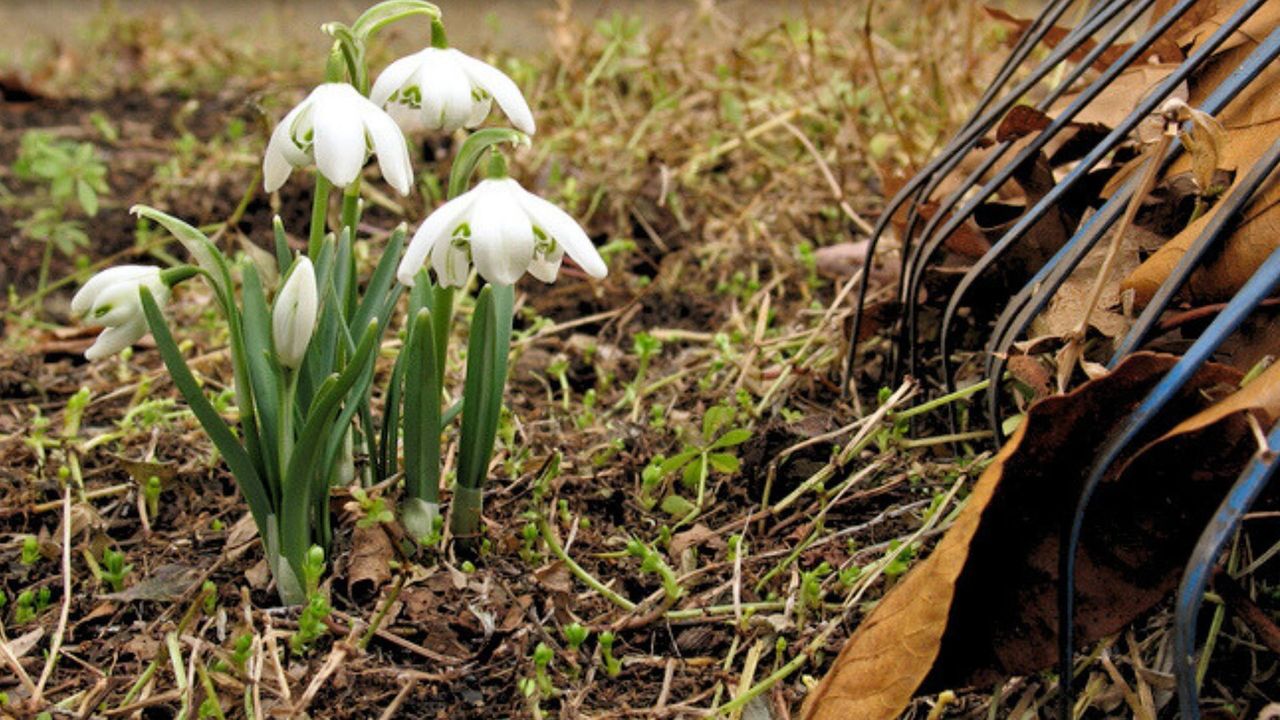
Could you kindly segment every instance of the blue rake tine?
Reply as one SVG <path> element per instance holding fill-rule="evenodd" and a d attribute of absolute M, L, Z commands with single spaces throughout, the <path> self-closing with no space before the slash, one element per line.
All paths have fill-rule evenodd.
<path fill-rule="evenodd" d="M 1272 449 L 1280 444 L 1280 421 L 1274 425 L 1267 438 L 1267 449 L 1256 454 L 1235 483 L 1198 540 L 1183 576 L 1176 599 L 1174 640 L 1175 656 L 1174 668 L 1182 720 L 1200 720 L 1199 696 L 1196 676 L 1195 647 L 1197 618 L 1210 572 L 1247 511 L 1254 503 L 1280 467 L 1280 457 Z"/>
<path fill-rule="evenodd" d="M 1125 449 L 1206 361 L 1225 339 L 1235 331 L 1258 305 L 1280 285 L 1280 248 L 1277 248 L 1168 373 L 1144 399 L 1125 421 L 1123 430 L 1117 438 L 1108 444 L 1093 466 L 1083 485 L 1064 541 L 1059 544 L 1059 665 L 1061 692 L 1060 714 L 1063 720 L 1070 720 L 1072 704 L 1072 681 L 1074 648 L 1075 558 L 1086 510 L 1104 475 Z"/>
<path fill-rule="evenodd" d="M 1047 61 L 1056 57 L 1056 53 L 1051 55 L 1032 76 L 1016 85 L 995 108 L 989 107 L 996 95 L 1035 45 L 1071 4 L 1073 0 L 1054 0 L 1036 20 L 1030 31 L 1021 36 L 1010 58 L 1006 61 L 974 110 L 975 119 L 961 128 L 950 142 L 888 202 L 878 218 L 871 235 L 867 257 L 873 259 L 880 240 L 897 210 L 911 199 L 921 200 L 922 188 L 937 174 L 945 175 L 959 158 L 971 148 L 992 123 L 998 121 L 1019 98 L 1051 71 L 1056 64 L 1068 54 L 1066 50 L 1062 50 L 1062 56 L 1051 65 Z M 863 274 L 859 286 L 852 326 L 853 347 L 847 357 L 842 380 L 843 391 L 848 392 L 857 356 L 856 339 L 859 333 L 868 289 L 868 274 Z M 909 237 L 903 237 L 904 251 L 908 248 Z"/>
<path fill-rule="evenodd" d="M 1067 191 L 1133 130 L 1139 122 L 1169 96 L 1173 89 L 1204 62 L 1221 43 L 1268 0 L 1250 0 L 1243 5 L 1221 26 L 1172 74 L 1167 78 L 1116 128 L 1078 163 L 1075 169 L 1061 181 L 1038 203 L 1026 212 L 966 273 L 949 299 L 942 321 L 939 344 L 944 377 L 948 390 L 952 385 L 947 337 L 949 328 L 965 294 L 973 284 L 1014 242 L 1020 238 L 1051 209 L 1056 207 Z"/>
<path fill-rule="evenodd" d="M 1117 193 L 1096 213 L 1076 233 L 1011 300 L 997 323 L 988 347 L 986 377 L 992 378 L 992 387 L 988 389 L 986 399 L 989 418 L 996 435 L 1000 439 L 999 387 L 995 380 L 1003 374 L 1005 363 L 1004 355 L 1016 339 L 1024 333 L 1034 319 L 1044 308 L 1057 290 L 1102 235 L 1119 217 L 1137 182 L 1132 179 L 1121 192 Z M 1242 91 L 1270 63 L 1280 56 L 1280 30 L 1275 30 L 1207 97 L 1200 109 L 1215 116 Z M 1171 162 L 1181 148 L 1180 141 L 1172 147 L 1166 162 Z M 1093 227 L 1094 222 L 1101 223 L 1101 227 Z M 1118 353 L 1112 364 L 1120 359 Z"/>
<path fill-rule="evenodd" d="M 926 267 L 946 239 L 1027 161 L 1031 159 L 1134 61 L 1140 58 L 1163 32 L 1194 4 L 1195 0 L 1184 0 L 1150 29 L 1080 94 L 1057 118 L 975 193 L 958 212 L 951 214 L 952 210 L 980 178 L 1004 156 L 1013 143 L 1002 143 L 941 205 L 922 232 L 921 239 L 903 265 L 903 273 L 908 281 L 900 283 L 900 296 L 906 304 L 907 321 L 901 334 L 911 348 L 911 373 L 918 374 L 915 349 L 916 325 L 916 305 L 909 299 L 915 297 Z M 1117 3 L 1100 7 L 1081 27 L 1079 40 L 1087 39 L 1123 9 L 1132 5 L 1131 11 L 1104 36 L 1049 96 L 1035 106 L 1044 111 L 1063 93 L 1067 91 L 1120 36 L 1147 11 L 1153 0 L 1136 3 Z M 1065 42 L 1056 49 L 1070 52 L 1072 47 Z M 942 231 L 936 227 L 943 223 Z"/>

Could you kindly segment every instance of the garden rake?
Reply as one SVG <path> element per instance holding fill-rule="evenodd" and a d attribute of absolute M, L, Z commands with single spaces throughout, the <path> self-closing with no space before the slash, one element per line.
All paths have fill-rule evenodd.
<path fill-rule="evenodd" d="M 884 375 L 931 378 L 938 389 L 955 390 L 957 350 L 980 350 L 981 372 L 989 382 L 985 397 L 986 416 L 995 438 L 1003 439 L 1004 378 L 1010 354 L 1081 262 L 1112 231 L 1124 231 L 1132 199 L 1146 195 L 1142 172 L 1115 175 L 1116 187 L 1086 212 L 1077 201 L 1093 172 L 1123 153 L 1146 122 L 1169 123 L 1167 101 L 1220 58 L 1218 49 L 1244 27 L 1256 30 L 1272 0 L 1244 0 L 1222 10 L 1220 24 L 1188 46 L 1189 52 L 1154 86 L 1135 100 L 1132 110 L 1080 153 L 1068 172 L 1037 196 L 1029 193 L 1024 213 L 1007 223 L 949 291 L 938 321 L 925 323 L 927 274 L 939 265 L 951 236 L 973 220 L 1009 181 L 1015 181 L 1061 136 L 1080 127 L 1074 120 L 1128 69 L 1142 65 L 1155 53 L 1166 64 L 1171 33 L 1218 4 L 1204 0 L 1100 0 L 1091 4 L 1071 31 L 1057 27 L 1074 0 L 1050 0 L 1041 13 L 1027 25 L 970 118 L 941 151 L 891 198 L 873 231 L 868 256 L 873 258 L 895 215 L 905 212 L 905 224 L 898 228 L 902 261 L 897 296 L 902 309 Z M 1076 552 L 1088 506 L 1102 478 L 1174 395 L 1280 284 L 1280 248 L 1271 254 L 1098 453 L 1060 541 L 1058 614 L 1060 717 L 1072 718 Z M 1277 467 L 1277 455 L 1261 451 L 1247 466 L 1206 527 L 1188 563 L 1175 605 L 1174 663 L 1181 716 L 1189 720 L 1200 718 L 1195 657 L 1196 619 L 1207 580 L 1247 509 L 1258 497 Z M 1154 337 L 1161 317 L 1198 265 L 1228 238 L 1247 206 L 1274 178 L 1280 159 L 1279 136 L 1219 201 L 1216 213 L 1118 343 L 1110 367 Z M 1280 52 L 1280 28 L 1264 26 L 1266 32 L 1251 35 L 1246 54 L 1221 81 L 1201 89 L 1195 108 L 1213 117 L 1252 88 Z M 1051 221 L 1067 228 L 1063 241 L 1048 249 L 1033 273 L 1005 275 L 1002 311 L 990 321 L 966 315 L 978 294 L 991 295 L 991 281 Z M 988 142 L 1016 105 L 1027 104 L 1034 97 L 1034 115 L 1045 118 L 1037 133 Z M 1164 155 L 1151 155 L 1152 170 L 1166 170 L 1186 149 L 1182 140 L 1171 140 Z M 868 283 L 863 273 L 851 337 L 858 338 L 867 313 Z M 849 353 L 845 381 L 852 383 L 857 347 Z M 1268 447 L 1280 445 L 1279 422 L 1267 436 Z M 977 150 L 985 151 L 976 165 L 963 164 Z M 963 334 L 959 327 L 977 322 L 978 333 Z"/>

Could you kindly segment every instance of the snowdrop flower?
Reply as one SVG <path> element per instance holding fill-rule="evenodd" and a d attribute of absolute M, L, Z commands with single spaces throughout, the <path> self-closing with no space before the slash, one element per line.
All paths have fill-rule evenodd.
<path fill-rule="evenodd" d="M 86 316 L 86 321 L 90 326 L 107 328 L 85 352 L 85 357 L 91 361 L 110 356 L 133 344 L 149 331 L 139 293 L 140 286 L 146 286 L 159 304 L 163 304 L 169 297 L 169 288 L 162 279 L 159 268 L 149 266 L 123 265 L 104 270 L 91 277 L 72 298 L 71 308 L 74 314 Z"/>
<path fill-rule="evenodd" d="M 284 285 L 275 299 L 272 316 L 273 339 L 278 360 L 284 367 L 295 368 L 300 366 L 316 326 L 318 305 L 316 279 L 313 265 L 307 257 L 303 256 L 297 259 Z"/>
<path fill-rule="evenodd" d="M 472 262 L 488 282 L 500 285 L 513 285 L 526 270 L 545 283 L 553 282 L 566 251 L 591 277 L 602 278 L 607 274 L 606 265 L 583 230 L 570 215 L 548 202 L 526 191 L 513 178 L 485 179 L 470 191 L 448 202 L 427 218 L 415 233 L 398 269 L 397 277 L 404 285 L 413 286 L 415 273 L 423 266 L 428 256 L 440 283 L 446 286 L 461 287 L 466 283 Z"/>
<path fill-rule="evenodd" d="M 307 98 L 289 112 L 276 127 L 267 145 L 263 165 L 265 190 L 270 193 L 281 187 L 294 167 L 304 167 L 314 161 L 320 173 L 337 187 L 345 187 L 357 179 L 371 149 L 375 152 L 384 178 L 402 195 L 408 195 L 413 179 L 408 148 L 399 128 L 389 115 L 362 95 L 353 86 L 343 83 L 327 83 L 316 87 Z"/>
<path fill-rule="evenodd" d="M 450 132 L 462 127 L 476 127 L 487 117 L 494 99 L 514 126 L 530 136 L 536 129 L 532 113 L 519 88 L 507 75 L 492 66 L 452 48 L 429 48 L 391 63 L 377 78 L 370 93 L 371 101 L 385 108 L 406 131 L 429 129 Z"/>

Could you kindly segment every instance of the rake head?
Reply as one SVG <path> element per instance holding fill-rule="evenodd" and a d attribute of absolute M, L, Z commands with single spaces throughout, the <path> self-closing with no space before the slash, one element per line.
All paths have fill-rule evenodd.
<path fill-rule="evenodd" d="M 1057 27 L 1074 0 L 1052 0 L 1024 30 L 971 117 L 939 153 L 893 197 L 873 232 L 870 258 L 896 218 L 902 261 L 896 300 L 903 312 L 891 333 L 890 359 L 880 370 L 895 381 L 909 373 L 939 391 L 954 391 L 958 378 L 990 380 L 985 399 L 986 421 L 1001 440 L 1010 391 L 1003 381 L 1019 341 L 1032 339 L 1032 328 L 1091 252 L 1130 230 L 1138 219 L 1181 228 L 1211 200 L 1198 184 L 1180 195 L 1166 172 L 1185 153 L 1197 154 L 1189 118 L 1217 117 L 1233 103 L 1280 91 L 1280 15 L 1269 0 L 1214 2 L 1206 0 L 1101 0 L 1092 4 L 1069 32 Z M 1280 248 L 1267 258 L 1183 353 L 1181 359 L 1098 453 L 1059 545 L 1059 672 L 1063 682 L 1061 717 L 1071 718 L 1074 639 L 1075 557 L 1089 502 L 1107 471 L 1202 364 L 1208 361 L 1280 284 Z M 1205 259 L 1214 257 L 1251 203 L 1280 180 L 1272 176 L 1280 158 L 1280 133 L 1273 130 L 1267 150 L 1244 167 L 1217 202 L 1220 206 L 1126 330 L 1115 334 L 1106 366 L 1161 338 L 1172 302 Z M 1196 620 L 1206 582 L 1238 524 L 1276 469 L 1276 456 L 1261 452 L 1246 468 L 1205 529 L 1189 561 L 1175 606 L 1175 670 L 1182 718 L 1200 718 L 1195 657 Z M 868 288 L 864 274 L 851 336 L 857 339 L 868 310 Z M 1158 204 L 1166 216 L 1151 218 L 1152 180 L 1166 178 Z M 1207 6 L 1220 22 L 1187 42 L 1185 29 L 1202 26 Z M 1082 343 L 1096 296 L 1091 296 L 1075 341 Z M 850 353 L 846 381 L 859 369 L 856 349 Z M 1280 442 L 1280 422 L 1267 437 L 1271 447 Z M 1008 201 L 1021 195 L 1022 208 Z M 1069 379 L 1074 359 L 1062 375 Z"/>

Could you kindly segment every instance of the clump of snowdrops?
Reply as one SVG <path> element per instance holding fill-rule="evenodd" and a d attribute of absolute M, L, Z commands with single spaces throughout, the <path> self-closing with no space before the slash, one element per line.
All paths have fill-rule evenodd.
<path fill-rule="evenodd" d="M 482 493 L 491 460 L 505 385 L 516 281 L 526 272 L 552 283 L 566 254 L 592 277 L 604 277 L 606 266 L 582 228 L 564 211 L 527 191 L 507 175 L 503 148 L 530 144 L 536 122 L 518 86 L 500 70 L 448 46 L 440 10 L 422 0 L 387 0 L 367 10 L 353 24 L 329 23 L 322 28 L 334 39 L 324 82 L 282 118 L 269 139 L 262 164 L 266 192 L 279 190 L 294 169 L 315 168 L 314 194 L 306 252 L 295 252 L 278 217 L 274 224 L 274 247 L 280 282 L 271 288 L 251 261 L 231 259 L 194 226 L 154 208 L 139 206 L 132 211 L 165 227 L 183 244 L 194 262 L 167 268 L 130 265 L 109 268 L 91 277 L 73 298 L 72 310 L 104 330 L 86 354 L 90 361 L 115 355 L 150 331 L 175 384 L 233 474 L 257 525 L 280 596 L 287 605 L 306 602 L 310 560 L 331 542 L 329 489 L 354 479 L 354 448 L 359 446 L 370 461 L 361 476 L 373 484 L 403 473 L 404 495 L 399 518 L 413 538 L 429 543 L 440 536 L 441 443 L 445 427 L 461 412 L 456 478 L 449 510 L 450 536 L 471 544 L 479 537 Z M 382 179 L 403 196 L 416 186 L 405 133 L 466 133 L 450 169 L 447 201 L 420 224 L 410 238 L 404 225 L 393 231 L 370 276 L 359 278 L 353 248 L 362 209 L 360 186 L 369 155 L 375 155 Z M 209 284 L 228 329 L 237 413 L 234 424 L 222 416 L 204 394 L 171 333 L 163 311 L 175 285 L 196 278 Z M 404 20 L 430 22 L 430 47 L 389 64 L 371 84 L 366 50 L 381 29 Z M 443 408 L 447 347 L 452 331 L 456 294 L 478 286 L 467 339 L 466 374 L 460 403 Z M 407 306 L 403 340 L 385 385 L 374 387 L 374 363 L 400 309 Z M 511 126 L 472 130 L 487 121 L 495 104 Z M 328 227 L 330 197 L 340 191 L 340 225 Z M 383 400 L 376 418 L 371 399 Z"/>

